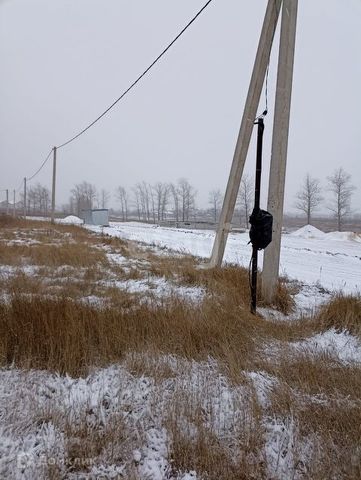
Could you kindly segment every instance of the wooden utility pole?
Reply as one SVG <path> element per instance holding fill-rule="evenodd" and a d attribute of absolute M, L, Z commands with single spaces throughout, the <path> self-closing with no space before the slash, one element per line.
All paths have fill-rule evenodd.
<path fill-rule="evenodd" d="M 228 235 L 231 227 L 231 223 L 244 167 L 248 151 L 253 128 L 253 123 L 257 114 L 257 110 L 263 86 L 272 46 L 274 36 L 281 6 L 283 0 L 269 0 L 260 37 L 247 97 L 231 169 L 217 231 L 209 266 L 214 267 L 221 265 Z"/>
<path fill-rule="evenodd" d="M 9 191 L 10 190 L 6 189 L 6 215 L 10 214 L 9 213 Z"/>
<path fill-rule="evenodd" d="M 267 210 L 273 215 L 273 236 L 271 244 L 265 250 L 263 266 L 262 287 L 264 299 L 271 302 L 275 294 L 278 279 L 280 258 L 281 234 L 282 230 L 285 182 L 288 142 L 291 99 L 297 18 L 298 0 L 283 0 L 281 31 L 275 105 L 272 147 Z"/>
<path fill-rule="evenodd" d="M 55 224 L 55 204 L 56 184 L 56 159 L 57 149 L 54 145 L 53 152 L 53 168 L 52 187 L 52 198 L 51 217 L 51 223 Z"/>
<path fill-rule="evenodd" d="M 23 205 L 24 217 L 26 220 L 26 209 L 27 193 L 27 183 L 26 185 L 27 180 L 25 176 L 24 179 L 24 192 Z"/>
<path fill-rule="evenodd" d="M 16 191 L 14 188 L 13 195 L 13 216 L 15 219 L 16 215 Z"/>

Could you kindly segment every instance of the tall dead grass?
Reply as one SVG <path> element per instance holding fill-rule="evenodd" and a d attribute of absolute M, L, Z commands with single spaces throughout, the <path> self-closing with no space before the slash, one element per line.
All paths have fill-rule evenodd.
<path fill-rule="evenodd" d="M 120 360 L 126 352 L 146 350 L 177 354 L 188 358 L 205 359 L 210 356 L 223 360 L 232 361 L 233 371 L 238 371 L 247 364 L 254 349 L 255 333 L 255 319 L 238 308 L 224 310 L 224 305 L 215 306 L 207 302 L 201 310 L 190 307 L 184 302 L 172 300 L 161 305 L 144 304 L 132 309 L 117 310 L 110 308 L 99 309 L 64 298 L 58 299 L 37 298 L 15 295 L 8 304 L 0 304 L 0 358 L 3 365 L 15 364 L 31 368 L 45 368 L 75 375 L 84 374 L 90 365 L 101 365 Z"/>
<path fill-rule="evenodd" d="M 317 317 L 316 321 L 322 331 L 334 328 L 339 331 L 345 330 L 361 338 L 361 296 L 353 295 L 346 296 L 342 294 L 339 294 L 325 305 L 321 309 Z"/>

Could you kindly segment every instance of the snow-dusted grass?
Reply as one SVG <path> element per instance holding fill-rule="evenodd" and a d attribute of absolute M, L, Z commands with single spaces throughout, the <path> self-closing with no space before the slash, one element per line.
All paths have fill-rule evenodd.
<path fill-rule="evenodd" d="M 332 234 L 325 234 L 312 227 L 311 229 L 305 228 L 292 234 L 286 234 L 282 236 L 281 256 L 281 274 L 289 277 L 307 285 L 319 284 L 329 292 L 342 290 L 345 294 L 360 293 L 361 287 L 361 262 L 360 236 L 352 233 Z M 191 254 L 205 259 L 210 257 L 214 239 L 215 233 L 208 230 L 189 230 L 163 227 L 133 222 L 126 223 L 111 223 L 109 227 L 103 229 L 104 233 L 117 237 L 151 244 L 156 247 Z M 225 261 L 247 267 L 251 256 L 251 248 L 248 233 L 231 233 L 228 239 L 225 254 Z M 92 230 L 100 232 L 102 229 L 98 227 L 88 227 Z M 262 252 L 258 263 L 262 266 Z"/>
<path fill-rule="evenodd" d="M 3 259 L 0 271 L 0 362 L 0 478 L 23 479 L 61 479 L 126 478 L 132 480 L 200 480 L 361 478 L 361 408 L 360 337 L 361 309 L 359 296 L 335 296 L 319 284 L 281 286 L 277 304 L 284 312 L 263 308 L 265 318 L 249 315 L 248 272 L 232 264 L 223 269 L 205 270 L 196 268 L 200 261 L 188 254 L 196 254 L 209 243 L 209 234 L 129 225 L 109 229 L 110 236 L 94 235 L 79 227 L 11 221 L 0 233 L 0 253 Z M 293 253 L 305 267 L 312 254 L 306 250 Z M 190 245 L 196 236 L 196 243 L 186 253 L 179 244 L 185 240 Z M 139 245 L 126 238 L 138 228 Z M 291 305 L 290 291 L 297 304 L 291 320 L 289 314 Z M 324 242 L 323 238 L 301 240 L 311 242 Z M 144 231 L 153 233 L 145 239 Z M 166 247 L 177 248 L 176 254 Z"/>

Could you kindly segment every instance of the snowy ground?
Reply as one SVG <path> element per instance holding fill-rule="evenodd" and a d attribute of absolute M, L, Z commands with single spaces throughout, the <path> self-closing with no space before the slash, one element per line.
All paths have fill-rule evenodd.
<path fill-rule="evenodd" d="M 261 458 L 248 458 L 249 462 L 266 462 L 268 478 L 279 480 L 304 478 L 302 468 L 310 456 L 314 439 L 311 435 L 303 438 L 292 417 L 284 418 L 269 415 L 270 395 L 278 380 L 262 371 L 244 371 L 245 382 L 235 386 L 225 376 L 215 361 L 195 362 L 169 355 L 149 360 L 147 367 L 169 372 L 165 377 L 134 372 L 134 364 L 145 359 L 127 358 L 123 363 L 96 370 L 84 379 L 64 377 L 44 371 L 25 372 L 14 368 L 0 370 L 0 479 L 27 480 L 49 478 L 49 467 L 56 468 L 61 479 L 127 479 L 130 469 L 135 480 L 204 480 L 194 471 L 173 471 L 170 455 L 170 432 L 164 428 L 164 415 L 176 415 L 178 424 L 189 436 L 196 433 L 193 415 L 200 411 L 204 423 L 221 444 L 237 457 L 237 440 L 253 429 L 253 394 L 259 403 L 262 428 L 258 433 L 264 444 Z M 313 310 L 335 290 L 342 290 L 346 293 L 359 293 L 361 284 L 361 238 L 350 234 L 326 234 L 309 227 L 282 237 L 281 272 L 304 285 L 295 300 L 303 310 Z M 182 252 L 205 258 L 209 257 L 215 234 L 209 231 L 173 229 L 131 222 L 113 223 L 107 228 L 88 227 L 94 231 L 154 246 L 159 253 Z M 305 352 L 334 357 L 342 366 L 361 366 L 361 345 L 357 338 L 347 333 L 332 329 L 299 342 L 294 342 L 291 347 L 295 353 Z M 118 288 L 142 294 L 152 291 L 155 298 L 175 294 L 194 302 L 201 300 L 204 294 L 203 290 L 168 284 L 163 278 L 145 279 L 110 280 L 110 284 Z M 247 234 L 230 234 L 225 257 L 225 261 L 248 266 L 251 251 Z M 79 431 L 86 424 L 89 434 L 104 432 L 114 438 L 100 455 L 92 454 L 88 459 L 78 443 L 82 437 Z M 77 459 L 69 455 L 69 443 L 63 432 L 70 429 L 73 433 L 75 446 L 82 461 L 89 460 L 86 474 L 78 472 L 72 465 Z M 141 267 L 141 261 L 127 259 L 118 254 L 108 253 L 108 259 L 124 268 Z M 36 268 L 24 265 L 25 274 L 36 275 Z M 11 275 L 11 267 L 2 266 L 2 274 Z M 123 431 L 115 429 L 118 424 Z"/>
<path fill-rule="evenodd" d="M 331 292 L 341 290 L 346 293 L 356 293 L 361 291 L 361 236 L 345 232 L 337 232 L 326 234 L 309 226 L 291 234 L 284 234 L 282 238 L 280 273 L 298 281 L 308 286 L 319 285 L 324 289 Z M 161 227 L 152 225 L 133 222 L 127 223 L 111 223 L 110 227 L 87 227 L 94 231 L 101 231 L 109 235 L 144 243 L 209 259 L 212 249 L 215 233 L 207 230 L 191 230 Z M 251 254 L 251 248 L 248 233 L 230 233 L 225 252 L 225 261 L 248 267 Z M 262 266 L 262 252 L 259 259 Z"/>

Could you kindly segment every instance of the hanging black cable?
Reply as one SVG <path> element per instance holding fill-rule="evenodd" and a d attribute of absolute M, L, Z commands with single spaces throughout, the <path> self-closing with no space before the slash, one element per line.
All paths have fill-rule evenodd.
<path fill-rule="evenodd" d="M 95 124 L 109 112 L 118 102 L 122 100 L 153 67 L 166 53 L 195 21 L 202 13 L 208 6 L 213 0 L 208 0 L 206 3 L 181 31 L 171 42 L 149 66 L 114 102 L 102 113 L 93 121 L 86 127 L 77 134 L 68 140 L 57 147 L 59 149 L 69 144 L 75 140 L 83 134 Z"/>
<path fill-rule="evenodd" d="M 261 185 L 262 163 L 263 144 L 264 122 L 264 117 L 266 112 L 256 119 L 255 124 L 258 124 L 257 143 L 256 176 L 255 181 L 255 199 L 254 208 L 250 218 L 251 229 L 250 230 L 250 241 L 252 245 L 251 276 L 251 312 L 255 315 L 257 307 L 257 284 L 258 262 L 258 251 L 265 248 L 272 241 L 272 227 L 273 219 L 272 215 L 265 211 L 260 209 L 260 193 Z"/>

